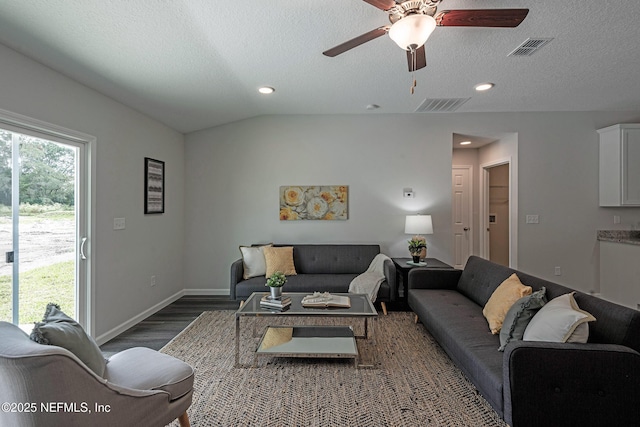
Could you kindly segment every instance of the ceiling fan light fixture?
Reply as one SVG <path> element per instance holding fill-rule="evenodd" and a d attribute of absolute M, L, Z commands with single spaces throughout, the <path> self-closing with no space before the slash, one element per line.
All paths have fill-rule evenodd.
<path fill-rule="evenodd" d="M 436 20 L 431 16 L 423 14 L 413 14 L 403 17 L 392 25 L 388 33 L 390 38 L 401 48 L 405 50 L 417 49 L 424 45 L 427 40 L 436 27 Z"/>

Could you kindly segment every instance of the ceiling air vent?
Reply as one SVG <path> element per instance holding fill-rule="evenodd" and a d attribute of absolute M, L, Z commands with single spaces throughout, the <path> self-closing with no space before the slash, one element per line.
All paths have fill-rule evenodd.
<path fill-rule="evenodd" d="M 439 99 L 425 99 L 415 111 L 416 112 L 452 112 L 457 110 L 457 109 L 471 98 L 443 98 Z"/>
<path fill-rule="evenodd" d="M 514 50 L 506 56 L 531 56 L 541 48 L 550 42 L 554 38 L 529 38 Z"/>

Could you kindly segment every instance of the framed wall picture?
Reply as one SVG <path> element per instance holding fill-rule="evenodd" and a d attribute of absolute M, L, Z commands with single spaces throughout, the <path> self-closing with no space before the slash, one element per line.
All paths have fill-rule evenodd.
<path fill-rule="evenodd" d="M 164 204 L 165 200 L 164 196 L 165 172 L 165 162 L 145 157 L 144 210 L 144 214 L 159 214 L 164 213 Z"/>
<path fill-rule="evenodd" d="M 334 186 L 293 186 L 281 186 L 279 192 L 280 205 L 279 216 L 281 221 L 312 220 L 348 220 L 348 186 L 344 185 Z"/>

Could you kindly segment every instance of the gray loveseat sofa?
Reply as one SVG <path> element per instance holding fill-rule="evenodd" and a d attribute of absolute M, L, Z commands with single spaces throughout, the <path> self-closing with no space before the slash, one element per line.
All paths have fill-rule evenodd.
<path fill-rule="evenodd" d="M 577 426 L 640 425 L 640 312 L 576 291 L 575 299 L 580 308 L 592 314 L 597 320 L 589 323 L 589 339 L 587 344 L 514 341 L 507 344 L 504 353 L 498 351 L 500 344 L 499 336 L 491 334 L 482 310 L 495 289 L 515 271 L 523 284 L 532 287 L 534 292 L 545 286 L 548 300 L 574 290 L 476 257 L 470 257 L 464 270 L 444 269 L 439 270 L 413 269 L 408 275 L 408 304 L 430 333 L 496 411 L 511 427 L 534 426 Z"/>
<path fill-rule="evenodd" d="M 276 246 L 293 246 L 293 258 L 297 275 L 288 276 L 284 292 L 348 292 L 349 285 L 354 278 L 367 270 L 375 256 L 380 253 L 380 245 L 350 244 L 277 244 Z M 249 279 L 243 279 L 243 263 L 241 258 L 231 264 L 230 279 L 230 298 L 236 300 L 245 300 L 254 292 L 267 292 L 265 285 L 266 280 L 264 276 L 253 277 Z M 384 303 L 396 300 L 397 294 L 395 266 L 391 260 L 387 260 L 384 264 L 385 281 L 381 284 L 376 301 L 383 304 L 383 310 L 387 310 Z"/>

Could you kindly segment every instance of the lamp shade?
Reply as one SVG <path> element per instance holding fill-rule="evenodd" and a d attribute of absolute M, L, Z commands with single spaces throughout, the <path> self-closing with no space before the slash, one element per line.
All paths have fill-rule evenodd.
<path fill-rule="evenodd" d="M 407 215 L 405 223 L 405 234 L 411 234 L 415 235 L 424 234 L 433 234 L 433 230 L 432 221 L 431 215 Z"/>
<path fill-rule="evenodd" d="M 400 47 L 405 50 L 416 49 L 424 45 L 427 40 L 436 27 L 436 21 L 432 16 L 420 14 L 414 14 L 402 18 L 392 25 L 388 33 L 390 38 Z"/>

